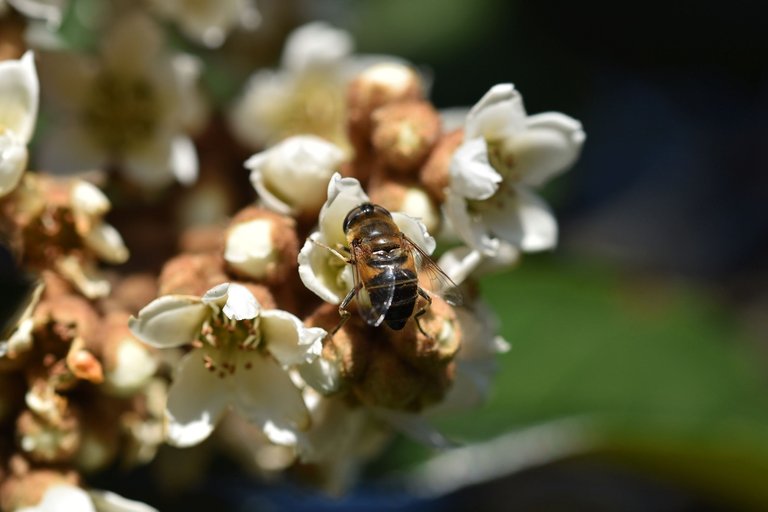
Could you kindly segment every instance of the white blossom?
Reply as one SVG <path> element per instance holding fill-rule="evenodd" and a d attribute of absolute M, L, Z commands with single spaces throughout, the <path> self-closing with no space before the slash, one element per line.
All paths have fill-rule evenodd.
<path fill-rule="evenodd" d="M 197 60 L 188 55 L 170 54 L 163 48 L 163 35 L 153 21 L 141 13 L 133 12 L 123 17 L 110 29 L 97 58 L 62 52 L 44 61 L 41 70 L 50 87 L 45 90 L 55 115 L 53 125 L 41 142 L 40 160 L 43 167 L 58 173 L 72 173 L 117 163 L 131 180 L 145 187 L 157 188 L 168 184 L 175 179 L 184 184 L 191 184 L 196 180 L 198 169 L 197 154 L 188 133 L 200 127 L 205 115 L 205 109 L 196 87 L 201 68 Z"/>
<path fill-rule="evenodd" d="M 251 170 L 250 179 L 264 206 L 278 213 L 289 215 L 295 215 L 303 211 L 318 210 L 325 200 L 324 190 L 331 177 L 345 160 L 345 152 L 334 144 L 312 135 L 291 136 L 267 150 L 254 155 L 245 162 L 245 167 Z"/>
<path fill-rule="evenodd" d="M 168 441 L 177 446 L 193 446 L 208 437 L 225 411 L 231 407 L 251 422 L 257 424 L 272 442 L 283 444 L 295 438 L 295 432 L 309 428 L 309 414 L 298 390 L 287 373 L 286 368 L 311 361 L 319 355 L 325 331 L 318 328 L 307 328 L 292 314 L 279 310 L 263 310 L 248 289 L 238 284 L 225 283 L 211 289 L 202 297 L 171 295 L 160 297 L 149 304 L 129 320 L 129 327 L 140 340 L 159 348 L 171 348 L 193 343 L 194 348 L 181 360 L 169 392 L 166 413 Z"/>
<path fill-rule="evenodd" d="M 338 304 L 353 287 L 353 278 L 351 265 L 327 249 L 324 245 L 339 252 L 343 256 L 349 254 L 349 245 L 343 229 L 343 221 L 350 210 L 370 200 L 356 178 L 343 178 L 336 172 L 328 184 L 327 199 L 321 210 L 319 218 L 319 229 L 311 234 L 299 253 L 299 274 L 305 286 L 329 303 Z M 423 223 L 402 213 L 392 212 L 393 219 L 402 232 L 430 255 L 435 249 L 435 240 L 427 231 Z"/>
<path fill-rule="evenodd" d="M 347 83 L 358 73 L 369 66 L 379 62 L 403 62 L 392 56 L 358 55 L 353 54 L 353 40 L 348 33 L 323 22 L 311 22 L 294 30 L 285 43 L 280 68 L 272 70 L 263 69 L 256 72 L 249 78 L 240 97 L 231 110 L 230 120 L 234 134 L 245 144 L 254 148 L 267 147 L 291 135 L 314 134 L 343 146 L 347 145 L 345 130 L 345 95 Z"/>
<path fill-rule="evenodd" d="M 257 28 L 261 21 L 261 16 L 253 0 L 150 0 L 150 5 L 161 15 L 176 22 L 183 33 L 190 38 L 199 42 L 210 48 L 215 48 L 220 46 L 224 43 L 229 32 L 238 27 L 251 30 Z"/>
<path fill-rule="evenodd" d="M 470 111 L 465 122 L 465 141 L 457 150 L 450 165 L 451 183 L 444 207 L 446 214 L 458 235 L 472 248 L 492 257 L 508 245 L 523 251 L 539 251 L 553 248 L 557 240 L 557 223 L 548 206 L 533 190 L 564 171 L 578 158 L 585 135 L 579 122 L 562 114 L 552 112 L 529 116 L 525 112 L 520 94 L 509 84 L 495 85 Z"/>
<path fill-rule="evenodd" d="M 34 64 L 34 54 L 27 51 L 21 59 L 0 62 L 0 197 L 6 195 L 16 187 L 27 165 L 28 155 L 27 145 L 32 137 L 37 116 L 39 97 L 39 83 Z"/>

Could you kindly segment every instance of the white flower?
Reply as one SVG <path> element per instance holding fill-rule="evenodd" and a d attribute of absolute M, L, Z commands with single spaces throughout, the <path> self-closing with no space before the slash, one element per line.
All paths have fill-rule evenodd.
<path fill-rule="evenodd" d="M 318 135 L 343 147 L 347 146 L 345 121 L 346 85 L 359 72 L 377 62 L 402 61 L 390 56 L 368 56 L 352 55 L 353 41 L 348 33 L 322 22 L 312 22 L 294 30 L 287 40 L 283 51 L 281 67 L 275 70 L 259 70 L 250 77 L 241 96 L 231 110 L 230 120 L 233 132 L 247 146 L 257 148 L 269 146 L 291 135 L 304 134 Z"/>
<path fill-rule="evenodd" d="M 295 215 L 303 211 L 317 211 L 325 200 L 324 190 L 331 177 L 338 169 L 345 159 L 344 150 L 333 144 L 313 135 L 303 135 L 288 138 L 267 150 L 254 155 L 244 163 L 251 172 L 250 179 L 264 206 L 278 213 L 289 215 Z"/>
<path fill-rule="evenodd" d="M 28 52 L 20 59 L 0 62 L 0 197 L 6 195 L 16 187 L 27 165 L 28 156 L 27 145 L 31 138 L 36 122 L 39 98 L 39 83 L 34 64 L 33 52 Z"/>
<path fill-rule="evenodd" d="M 112 492 L 92 490 L 87 492 L 77 487 L 64 484 L 50 486 L 46 491 L 41 501 L 35 506 L 18 509 L 17 512 L 157 512 L 156 509 L 138 501 L 129 500 Z"/>
<path fill-rule="evenodd" d="M 381 451 L 385 444 L 391 437 L 391 431 L 373 416 L 367 408 L 351 406 L 341 397 L 326 397 L 318 394 L 311 389 L 305 389 L 305 400 L 312 416 L 312 428 L 298 437 L 296 448 L 299 457 L 302 462 L 319 466 L 322 477 L 321 485 L 329 493 L 339 495 L 354 482 L 363 464 Z"/>
<path fill-rule="evenodd" d="M 321 210 L 319 218 L 319 230 L 312 233 L 305 243 L 298 256 L 299 274 L 305 286 L 329 303 L 338 304 L 353 287 L 352 267 L 319 243 L 325 245 L 343 254 L 348 254 L 349 246 L 343 227 L 343 222 L 349 211 L 359 205 L 369 201 L 358 180 L 354 178 L 343 178 L 336 172 L 328 185 L 327 199 Z M 402 232 L 429 254 L 435 250 L 435 240 L 428 233 L 423 223 L 402 213 L 392 212 L 393 219 Z"/>
<path fill-rule="evenodd" d="M 253 0 L 151 0 L 151 6 L 164 16 L 176 22 L 184 34 L 210 48 L 218 47 L 223 44 L 229 32 L 238 26 L 247 29 L 255 29 L 261 23 L 261 16 Z"/>
<path fill-rule="evenodd" d="M 250 292 L 241 285 L 225 283 L 209 290 L 202 298 L 176 295 L 160 297 L 149 304 L 129 320 L 129 327 L 138 338 L 155 347 L 164 348 L 176 347 L 194 342 L 196 346 L 181 361 L 169 392 L 166 413 L 168 441 L 177 446 L 193 446 L 208 437 L 227 408 L 231 407 L 250 421 L 260 426 L 269 439 L 280 445 L 295 439 L 295 431 L 307 429 L 310 419 L 300 393 L 284 368 L 311 361 L 319 355 L 325 331 L 318 328 L 307 328 L 292 314 L 279 310 L 263 310 Z"/>
<path fill-rule="evenodd" d="M 196 87 L 201 65 L 193 58 L 185 55 L 170 55 L 163 49 L 163 36 L 156 24 L 144 15 L 135 12 L 124 17 L 109 30 L 98 59 L 61 52 L 42 62 L 41 71 L 50 87 L 45 90 L 55 114 L 52 118 L 55 122 L 41 142 L 41 166 L 59 173 L 71 173 L 117 163 L 135 183 L 148 187 L 161 187 L 176 179 L 185 185 L 196 181 L 198 165 L 196 152 L 187 132 L 198 128 L 206 113 Z"/>
<path fill-rule="evenodd" d="M 335 28 L 324 22 L 317 21 L 308 23 L 294 30 L 286 40 L 282 56 L 282 66 L 286 69 L 299 72 L 313 68 L 336 66 L 352 53 L 354 46 L 354 42 L 350 34 L 345 31 Z"/>
<path fill-rule="evenodd" d="M 471 247 L 491 256 L 499 252 L 503 245 L 510 245 L 524 251 L 539 251 L 553 248 L 557 239 L 557 223 L 548 206 L 532 189 L 541 185 L 567 169 L 578 157 L 585 135 L 579 122 L 563 114 L 551 112 L 528 116 L 524 110 L 521 97 L 511 84 L 495 85 L 471 110 L 466 118 L 464 142 L 455 153 L 450 167 L 451 184 L 444 208 L 457 233 Z"/>

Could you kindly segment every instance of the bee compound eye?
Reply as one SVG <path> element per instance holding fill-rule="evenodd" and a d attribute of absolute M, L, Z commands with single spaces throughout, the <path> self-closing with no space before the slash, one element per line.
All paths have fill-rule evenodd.
<path fill-rule="evenodd" d="M 357 216 L 361 213 L 361 208 L 365 205 L 361 205 L 349 211 L 345 218 L 343 222 L 342 228 L 345 233 L 347 232 L 351 224 Z"/>

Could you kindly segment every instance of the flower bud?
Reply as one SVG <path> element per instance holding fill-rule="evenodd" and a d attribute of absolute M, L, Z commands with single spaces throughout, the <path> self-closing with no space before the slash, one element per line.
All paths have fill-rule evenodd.
<path fill-rule="evenodd" d="M 445 200 L 445 190 L 450 184 L 450 176 L 449 169 L 450 163 L 457 148 L 462 144 L 464 136 L 463 130 L 458 130 L 442 136 L 437 142 L 427 161 L 422 168 L 419 177 L 420 181 L 433 198 L 441 205 Z"/>
<path fill-rule="evenodd" d="M 136 392 L 148 383 L 157 370 L 158 362 L 154 356 L 152 348 L 136 339 L 128 327 L 128 319 L 130 315 L 126 312 L 113 312 L 108 313 L 102 324 L 101 334 L 102 346 L 102 358 L 104 362 L 105 384 L 108 391 L 118 396 L 128 396 Z"/>
<path fill-rule="evenodd" d="M 234 275 L 257 280 L 270 284 L 285 283 L 288 277 L 296 273 L 298 249 L 298 241 L 295 229 L 295 222 L 289 217 L 277 214 L 261 208 L 250 207 L 243 210 L 234 217 L 227 231 L 224 255 L 228 270 Z"/>
<path fill-rule="evenodd" d="M 421 221 L 429 233 L 439 233 L 441 222 L 441 217 L 439 209 L 424 189 L 418 184 L 408 184 L 392 180 L 385 180 L 371 185 L 370 192 L 371 201 L 382 206 L 392 212 L 401 212 Z"/>
<path fill-rule="evenodd" d="M 353 144 L 358 148 L 367 146 L 371 131 L 371 114 L 378 108 L 386 104 L 400 101 L 419 100 L 423 97 L 423 87 L 421 79 L 415 71 L 404 64 L 389 62 L 374 65 L 360 73 L 349 85 L 347 91 L 348 119 L 348 132 Z"/>
<path fill-rule="evenodd" d="M 379 158 L 395 173 L 403 175 L 415 175 L 418 171 L 419 166 L 424 162 L 432 149 L 440 134 L 440 120 L 438 114 L 428 102 L 422 101 L 410 101 L 385 105 L 373 112 L 372 117 L 373 124 L 372 143 Z"/>
<path fill-rule="evenodd" d="M 332 176 L 345 160 L 345 153 L 341 148 L 316 136 L 308 135 L 291 137 L 265 151 L 252 156 L 244 165 L 251 170 L 250 179 L 264 206 L 270 210 L 285 215 L 299 215 L 312 217 L 316 222 L 316 216 L 325 200 L 327 184 Z"/>
<path fill-rule="evenodd" d="M 182 254 L 171 259 L 164 265 L 158 280 L 159 295 L 169 295 L 173 294 L 201 296 L 214 285 L 228 280 L 224 270 L 224 259 L 217 254 L 205 253 L 203 254 Z"/>
<path fill-rule="evenodd" d="M 421 326 L 429 336 L 425 335 L 416 325 L 415 321 L 401 331 L 388 331 L 388 340 L 397 353 L 410 364 L 418 368 L 426 370 L 446 366 L 456 355 L 461 345 L 462 337 L 461 326 L 452 307 L 439 297 L 433 296 L 433 301 L 419 321 Z"/>

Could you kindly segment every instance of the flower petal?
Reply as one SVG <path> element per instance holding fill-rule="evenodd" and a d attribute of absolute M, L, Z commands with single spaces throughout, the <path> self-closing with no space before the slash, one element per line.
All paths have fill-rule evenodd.
<path fill-rule="evenodd" d="M 225 244 L 224 259 L 234 268 L 256 279 L 261 279 L 267 276 L 269 272 L 278 262 L 280 255 L 274 244 L 274 222 L 265 218 L 258 218 L 253 220 L 237 223 L 230 227 L 228 231 Z"/>
<path fill-rule="evenodd" d="M 415 243 L 424 251 L 428 254 L 432 254 L 436 247 L 436 240 L 428 233 L 424 223 L 403 213 L 397 212 L 392 212 L 392 217 L 395 223 L 403 233 Z"/>
<path fill-rule="evenodd" d="M 50 487 L 46 490 L 41 501 L 36 506 L 17 509 L 17 512 L 69 512 L 73 511 L 84 512 L 96 512 L 94 505 L 86 492 L 78 487 L 65 484 L 58 484 Z"/>
<path fill-rule="evenodd" d="M 503 178 L 489 163 L 486 139 L 478 138 L 466 140 L 456 151 L 449 166 L 450 178 L 450 191 L 463 197 L 480 200 L 489 198 L 496 192 Z"/>
<path fill-rule="evenodd" d="M 328 67 L 337 65 L 353 51 L 353 40 L 350 34 L 345 31 L 333 27 L 325 22 L 318 21 L 309 23 L 295 29 L 289 36 L 284 47 L 281 62 L 283 68 L 296 72 L 302 72 L 312 68 L 321 67 Z"/>
<path fill-rule="evenodd" d="M 16 9 L 28 17 L 44 20 L 48 26 L 49 30 L 58 28 L 62 21 L 63 13 L 67 0 L 6 0 Z"/>
<path fill-rule="evenodd" d="M 353 287 L 352 267 L 327 249 L 316 244 L 312 240 L 328 245 L 321 232 L 314 232 L 308 238 L 298 255 L 299 275 L 304 285 L 325 301 L 337 305 Z"/>
<path fill-rule="evenodd" d="M 192 342 L 198 335 L 204 321 L 210 314 L 210 308 L 196 297 L 177 295 L 167 295 L 156 299 L 140 310 L 137 317 L 131 317 L 128 324 L 130 329 L 137 338 L 152 346 L 163 348 L 175 347 Z"/>
<path fill-rule="evenodd" d="M 579 155 L 586 136 L 579 121 L 559 113 L 551 112 L 530 116 L 527 121 L 527 129 L 510 140 L 510 144 L 505 149 L 515 155 L 515 168 L 519 173 L 523 182 L 532 186 L 539 186 L 566 170 L 575 162 Z"/>
<path fill-rule="evenodd" d="M 110 491 L 90 490 L 89 493 L 98 511 L 99 512 L 158 512 L 157 509 L 138 501 L 130 500 Z"/>
<path fill-rule="evenodd" d="M 117 264 L 124 263 L 129 257 L 129 253 L 119 232 L 112 226 L 104 222 L 100 222 L 95 225 L 85 234 L 84 241 L 87 246 L 96 253 L 99 258 L 109 263 Z"/>
<path fill-rule="evenodd" d="M 173 175 L 180 184 L 187 186 L 191 186 L 197 181 L 199 168 L 198 159 L 195 147 L 191 139 L 187 136 L 179 135 L 172 138 L 170 149 L 170 168 Z"/>
<path fill-rule="evenodd" d="M 496 254 L 500 246 L 499 240 L 491 236 L 482 218 L 478 215 L 470 215 L 467 207 L 467 203 L 465 199 L 455 194 L 448 194 L 443 205 L 443 210 L 452 227 L 460 238 L 470 247 L 479 251 L 488 256 L 492 256 Z"/>
<path fill-rule="evenodd" d="M 98 216 L 103 215 L 109 211 L 111 207 L 111 203 L 104 193 L 97 187 L 88 181 L 76 179 L 70 190 L 70 202 L 72 208 L 85 215 L 92 216 Z"/>
<path fill-rule="evenodd" d="M 522 101 L 522 97 L 511 83 L 494 85 L 469 112 L 465 126 L 465 136 L 467 140 L 480 137 L 490 141 L 501 140 L 521 131 L 525 128 L 526 113 Z"/>
<path fill-rule="evenodd" d="M 322 341 L 327 332 L 320 328 L 306 328 L 297 317 L 285 311 L 279 310 L 264 310 L 261 315 L 260 328 L 262 335 L 262 343 L 266 344 L 267 350 L 284 366 L 288 366 L 310 362 L 318 356 L 322 350 Z"/>
<path fill-rule="evenodd" d="M 342 382 L 340 371 L 340 363 L 336 362 L 332 362 L 322 357 L 318 357 L 312 361 L 296 367 L 302 380 L 313 389 L 324 395 L 329 395 L 334 393 L 340 389 Z"/>
<path fill-rule="evenodd" d="M 343 178 L 340 173 L 335 173 L 328 184 L 327 199 L 321 210 L 319 218 L 319 226 L 326 243 L 330 246 L 335 248 L 337 244 L 348 245 L 343 228 L 343 221 L 350 210 L 370 200 L 363 190 L 358 180 L 354 178 Z"/>
<path fill-rule="evenodd" d="M 273 201 L 277 200 L 288 206 L 295 212 L 320 208 L 325 200 L 323 189 L 344 160 L 345 156 L 344 151 L 334 144 L 312 135 L 292 136 L 266 151 L 258 154 L 246 161 L 245 166 L 252 170 L 251 181 L 256 189 Z"/>
<path fill-rule="evenodd" d="M 228 382 L 229 377 L 223 378 L 205 367 L 204 351 L 197 349 L 184 356 L 180 362 L 176 374 L 169 390 L 166 409 L 167 437 L 170 444 L 180 447 L 192 446 L 205 440 L 215 428 L 218 421 L 233 397 Z"/>
<path fill-rule="evenodd" d="M 302 431 L 309 427 L 310 417 L 300 391 L 295 385 L 285 370 L 274 360 L 256 353 L 249 353 L 249 369 L 240 369 L 234 374 L 235 384 L 235 405 L 239 413 L 250 421 L 259 425 L 272 441 L 286 443 L 287 432 Z"/>
<path fill-rule="evenodd" d="M 239 320 L 252 319 L 258 316 L 260 311 L 260 305 L 252 293 L 242 285 L 231 283 L 228 288 L 227 293 L 227 300 L 222 310 L 227 317 L 234 320 Z"/>
<path fill-rule="evenodd" d="M 39 82 L 34 63 L 34 54 L 29 50 L 19 60 L 7 60 L 0 62 L 0 127 L 11 130 L 18 136 L 21 142 L 28 143 L 31 138 L 37 118 L 39 99 Z"/>
<path fill-rule="evenodd" d="M 498 249 L 493 256 L 485 255 L 479 250 L 467 247 L 457 247 L 444 252 L 438 262 L 439 267 L 457 284 L 461 284 L 471 275 L 478 277 L 491 273 L 505 270 L 510 268 L 518 262 L 520 257 L 520 251 L 513 245 L 501 242 L 497 245 Z"/>
<path fill-rule="evenodd" d="M 257 317 L 260 311 L 260 305 L 251 292 L 243 286 L 235 283 L 222 283 L 208 290 L 201 299 L 204 304 L 213 305 L 220 307 L 225 315 L 230 319 L 237 320 L 251 319 Z"/>
<path fill-rule="evenodd" d="M 14 132 L 8 132 L 3 133 L 0 129 L 0 197 L 6 195 L 16 188 L 23 174 L 27 167 L 28 157 L 28 151 L 26 145 L 18 138 Z"/>
<path fill-rule="evenodd" d="M 524 186 L 514 187 L 515 195 L 505 203 L 503 208 L 489 210 L 483 214 L 483 219 L 491 233 L 500 239 L 514 245 L 527 252 L 533 252 L 551 249 L 556 245 L 558 232 L 556 220 L 548 205 L 539 197 Z"/>

